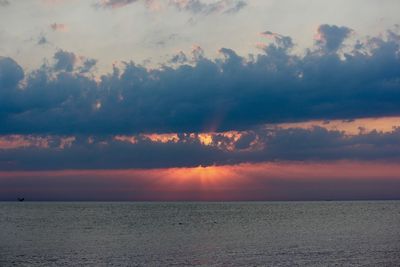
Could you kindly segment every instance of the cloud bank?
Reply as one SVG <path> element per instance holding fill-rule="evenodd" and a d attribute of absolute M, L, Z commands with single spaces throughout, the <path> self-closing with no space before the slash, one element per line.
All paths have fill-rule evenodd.
<path fill-rule="evenodd" d="M 342 45 L 350 31 L 346 27 L 326 26 L 319 27 L 321 35 L 315 47 L 307 50 L 303 56 L 292 53 L 293 41 L 288 37 L 265 32 L 264 35 L 273 36 L 273 40 L 263 46 L 259 54 L 244 57 L 227 48 L 221 48 L 219 58 L 213 59 L 207 58 L 198 46 L 191 55 L 183 53 L 172 59 L 173 66 L 166 65 L 159 69 L 149 69 L 128 61 L 122 69 L 114 67 L 113 72 L 104 75 L 98 80 L 87 74 L 96 66 L 96 60 L 78 56 L 72 52 L 60 50 L 54 55 L 54 64 L 43 65 L 40 69 L 27 73 L 12 58 L 0 57 L 0 134 L 78 135 L 83 134 L 101 135 L 118 134 L 126 135 L 145 133 L 178 133 L 244 130 L 264 124 L 313 120 L 350 119 L 366 117 L 400 116 L 400 56 L 399 52 L 400 36 L 391 30 L 383 37 L 370 38 L 365 41 L 358 41 L 351 47 Z"/>
<path fill-rule="evenodd" d="M 201 15 L 220 14 L 228 14 L 235 13 L 239 11 L 247 5 L 246 1 L 242 0 L 216 0 L 212 1 L 192 0 L 168 0 L 164 1 L 156 0 L 102 0 L 97 2 L 95 6 L 98 7 L 115 9 L 124 7 L 134 3 L 140 2 L 144 4 L 147 9 L 154 10 L 159 10 L 166 7 L 172 7 L 180 11 L 188 12 L 188 13 Z"/>
<path fill-rule="evenodd" d="M 0 138 L 0 170 L 50 170 L 73 169 L 141 169 L 229 165 L 244 163 L 277 162 L 322 162 L 344 160 L 398 162 L 400 158 L 400 128 L 395 128 L 389 132 L 379 132 L 374 130 L 369 132 L 350 135 L 338 130 L 330 130 L 320 127 L 313 127 L 308 129 L 298 128 L 263 127 L 258 129 L 236 132 L 201 134 L 136 135 L 132 136 L 89 136 L 85 135 L 75 136 L 20 136 L 16 135 L 4 136 Z"/>
<path fill-rule="evenodd" d="M 369 199 L 390 199 L 399 198 L 400 127 L 395 127 L 382 131 L 360 128 L 358 132 L 341 131 L 323 124 L 331 120 L 351 121 L 360 118 L 375 118 L 391 116 L 400 118 L 400 34 L 388 30 L 385 35 L 352 41 L 355 31 L 343 26 L 321 25 L 318 29 L 314 45 L 302 54 L 294 54 L 295 43 L 291 37 L 268 31 L 261 32 L 261 36 L 268 39 L 258 46 L 259 54 L 242 56 L 230 48 L 220 48 L 218 58 L 208 58 L 200 47 L 194 46 L 191 53 L 180 52 L 158 69 L 150 69 L 132 62 L 124 62 L 122 67 L 114 67 L 112 72 L 99 76 L 95 75 L 97 60 L 58 48 L 50 62 L 31 72 L 25 71 L 13 58 L 0 56 L 0 191 L 2 200 L 14 199 L 20 194 L 32 199 L 133 200 L 246 200 Z M 309 123 L 314 120 L 324 121 L 318 126 L 302 128 L 301 123 Z M 114 4 L 128 4 L 135 1 L 115 1 Z"/>

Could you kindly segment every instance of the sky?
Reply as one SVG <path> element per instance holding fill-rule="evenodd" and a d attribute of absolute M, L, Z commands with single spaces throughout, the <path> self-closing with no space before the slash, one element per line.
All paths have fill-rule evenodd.
<path fill-rule="evenodd" d="M 13 200 L 22 196 L 30 200 L 190 201 L 335 200 L 400 199 L 400 1 L 356 0 L 352 1 L 312 0 L 92 0 L 0 0 L 0 200 Z"/>

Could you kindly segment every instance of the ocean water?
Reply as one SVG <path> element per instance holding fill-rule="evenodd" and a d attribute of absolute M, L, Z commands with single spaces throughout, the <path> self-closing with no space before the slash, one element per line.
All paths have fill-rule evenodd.
<path fill-rule="evenodd" d="M 244 202 L 222 203 L 129 203 L 72 202 L 62 203 L 42 202 L 0 203 L 0 266 L 193 266 L 394 266 L 400 266 L 400 201 L 352 202 L 330 202 Z"/>

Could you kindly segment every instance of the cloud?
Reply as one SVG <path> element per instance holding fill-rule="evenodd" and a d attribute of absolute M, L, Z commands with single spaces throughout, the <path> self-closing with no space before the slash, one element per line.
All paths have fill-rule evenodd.
<path fill-rule="evenodd" d="M 77 60 L 77 56 L 73 53 L 71 52 L 67 52 L 62 50 L 58 50 L 54 55 L 54 58 L 56 61 L 54 68 L 59 71 L 59 70 L 63 70 L 69 72 L 73 71 L 75 65 Z"/>
<path fill-rule="evenodd" d="M 54 55 L 54 58 L 55 62 L 53 68 L 56 71 L 60 71 L 71 72 L 76 71 L 81 74 L 87 73 L 91 71 L 95 66 L 97 64 L 97 60 L 83 57 L 84 56 L 79 56 L 72 52 L 70 52 L 62 50 L 58 50 Z"/>
<path fill-rule="evenodd" d="M 212 1 L 190 0 L 168 0 L 164 1 L 156 0 L 101 0 L 94 6 L 104 8 L 121 8 L 134 3 L 139 2 L 143 3 L 147 9 L 152 10 L 159 10 L 168 6 L 176 9 L 180 11 L 188 12 L 194 14 L 210 15 L 211 14 L 230 14 L 238 12 L 242 9 L 247 5 L 246 1 L 240 0 L 216 0 Z"/>
<path fill-rule="evenodd" d="M 96 4 L 98 5 L 97 6 L 105 8 L 118 8 L 123 7 L 130 4 L 137 2 L 139 0 L 102 0 Z"/>
<path fill-rule="evenodd" d="M 79 73 L 84 73 L 91 72 L 93 68 L 94 68 L 97 63 L 97 60 L 93 59 L 85 59 L 83 62 L 83 63 L 79 70 L 81 72 Z"/>
<path fill-rule="evenodd" d="M 4 90 L 9 89 L 15 88 L 18 84 L 24 77 L 24 73 L 22 68 L 12 59 L 8 57 L 0 57 L 0 92 Z"/>
<path fill-rule="evenodd" d="M 327 51 L 334 52 L 338 50 L 343 44 L 344 40 L 353 32 L 350 28 L 342 26 L 343 27 L 341 27 L 334 25 L 322 24 L 324 25 L 320 25 L 317 31 L 317 34 L 315 38 L 315 42 L 323 49 Z"/>
<path fill-rule="evenodd" d="M 270 31 L 266 31 L 261 33 L 261 37 L 262 36 L 269 38 L 272 38 L 275 42 L 277 46 L 278 47 L 287 50 L 293 47 L 294 45 L 292 38 L 288 36 L 286 36 L 276 33 Z M 268 46 L 264 44 L 263 49 L 268 49 Z"/>
<path fill-rule="evenodd" d="M 172 56 L 171 60 L 170 58 L 170 63 L 178 64 L 182 64 L 188 62 L 188 59 L 186 55 L 183 51 L 179 51 L 179 52 Z"/>
<path fill-rule="evenodd" d="M 65 136 L 17 136 L 13 135 L 0 138 L 0 170 L 49 170 L 72 169 L 140 169 L 232 165 L 244 163 L 279 162 L 322 162 L 342 160 L 396 162 L 400 161 L 400 128 L 396 128 L 389 132 L 383 132 L 373 131 L 351 135 L 337 130 L 329 130 L 322 127 L 315 127 L 307 129 L 299 128 L 262 127 L 257 129 L 235 132 L 201 134 L 185 133 L 158 136 L 152 135 L 117 136 L 109 135 L 97 136 L 87 135 Z"/>
<path fill-rule="evenodd" d="M 45 137 L 16 135 L 11 135 L 7 136 L 1 136 L 0 139 L 0 149 L 6 150 L 11 149 L 17 149 L 27 147 L 34 147 L 49 148 L 49 143 L 50 139 Z"/>
<path fill-rule="evenodd" d="M 65 24 L 58 23 L 54 23 L 50 25 L 50 26 L 53 31 L 62 32 L 68 32 L 69 30 L 68 26 Z"/>
<path fill-rule="evenodd" d="M 283 36 L 274 35 L 275 41 L 266 45 L 260 54 L 249 57 L 240 56 L 233 49 L 221 48 L 219 58 L 211 59 L 206 57 L 201 47 L 195 46 L 190 57 L 184 53 L 173 59 L 184 64 L 165 65 L 159 69 L 150 69 L 132 62 L 126 62 L 123 68 L 114 67 L 113 72 L 104 75 L 98 80 L 87 76 L 95 61 L 87 61 L 71 52 L 60 50 L 54 56 L 55 66 L 46 66 L 27 74 L 21 89 L 17 86 L 24 76 L 21 67 L 11 59 L 3 59 L 1 65 L 1 93 L 7 86 L 7 94 L 0 99 L 2 113 L 0 117 L 0 134 L 112 134 L 173 133 L 244 130 L 263 124 L 316 120 L 349 119 L 400 115 L 400 60 L 399 53 L 400 37 L 394 32 L 389 32 L 386 37 L 371 38 L 364 42 L 362 49 L 339 55 L 334 51 L 321 51 L 319 46 L 309 50 L 303 55 L 291 54 L 292 41 Z"/>
<path fill-rule="evenodd" d="M 42 35 L 41 35 L 38 40 L 37 43 L 39 45 L 44 45 L 49 43 L 46 37 Z"/>
<path fill-rule="evenodd" d="M 202 14 L 207 15 L 215 13 L 235 13 L 239 11 L 246 6 L 246 2 L 239 0 L 221 0 L 208 3 L 198 0 L 170 0 L 169 5 L 174 7 L 181 11 L 187 11 L 194 14 Z"/>

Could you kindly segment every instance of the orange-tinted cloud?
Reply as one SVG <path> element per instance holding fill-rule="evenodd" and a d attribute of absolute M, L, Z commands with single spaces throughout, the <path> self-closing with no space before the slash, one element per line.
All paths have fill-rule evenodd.
<path fill-rule="evenodd" d="M 49 136 L 20 135 L 6 135 L 4 136 L 0 136 L 0 150 L 8 150 L 28 148 L 49 149 L 52 145 L 57 148 L 62 149 L 71 147 L 73 143 L 77 138 L 73 136 L 63 136 L 59 137 Z"/>
<path fill-rule="evenodd" d="M 388 132 L 392 131 L 394 127 L 400 127 L 400 117 L 382 117 L 380 118 L 367 118 L 351 120 L 348 121 L 344 120 L 318 121 L 312 121 L 293 123 L 289 123 L 279 124 L 279 127 L 286 128 L 298 128 L 309 129 L 315 126 L 322 127 L 331 130 L 337 130 L 346 132 L 348 134 L 357 134 L 361 132 L 365 133 L 370 132 L 374 130 L 382 132 Z"/>
<path fill-rule="evenodd" d="M 59 23 L 54 23 L 50 25 L 50 26 L 53 31 L 62 32 L 67 32 L 69 31 L 69 27 L 65 24 Z"/>
<path fill-rule="evenodd" d="M 119 135 L 106 135 L 102 136 L 90 135 L 8 135 L 0 136 L 0 170 L 49 170 L 72 169 L 121 169 L 191 167 L 195 166 L 232 165 L 243 163 L 276 162 L 284 161 L 321 162 L 344 160 L 358 160 L 400 162 L 400 131 L 398 118 L 383 118 L 381 119 L 366 119 L 351 121 L 317 121 L 287 124 L 265 125 L 251 130 L 220 132 Z"/>
<path fill-rule="evenodd" d="M 179 138 L 177 134 L 146 134 L 142 136 L 152 141 L 153 142 L 159 142 L 163 143 L 172 142 L 176 142 L 180 139 Z"/>
<path fill-rule="evenodd" d="M 47 138 L 43 137 L 38 137 L 19 135 L 8 135 L 6 136 L 0 136 L 0 149 L 14 149 L 28 147 L 33 147 L 48 148 L 49 146 L 49 141 Z"/>

